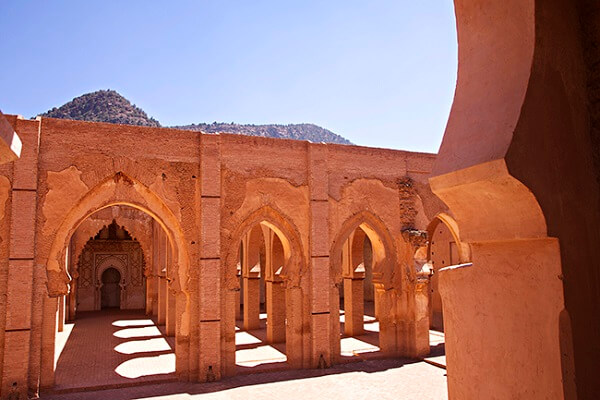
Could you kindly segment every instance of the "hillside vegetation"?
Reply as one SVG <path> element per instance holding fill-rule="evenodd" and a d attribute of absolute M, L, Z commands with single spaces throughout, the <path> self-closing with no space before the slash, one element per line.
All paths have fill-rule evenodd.
<path fill-rule="evenodd" d="M 149 116 L 141 109 L 114 90 L 100 90 L 95 92 L 84 94 L 61 106 L 53 108 L 40 116 L 45 117 L 131 125 L 157 127 L 162 126 L 157 120 Z M 210 133 L 218 133 L 223 132 L 235 134 L 276 138 L 283 138 L 316 142 L 351 144 L 351 142 L 339 135 L 316 125 L 307 123 L 282 125 L 278 124 L 267 124 L 263 125 L 224 123 L 212 122 L 214 123 L 202 123 L 179 126 L 173 126 L 172 128 Z"/>

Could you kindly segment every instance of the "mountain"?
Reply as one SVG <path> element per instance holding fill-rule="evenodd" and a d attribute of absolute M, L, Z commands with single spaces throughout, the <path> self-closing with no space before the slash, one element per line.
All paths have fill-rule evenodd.
<path fill-rule="evenodd" d="M 160 123 L 148 115 L 114 90 L 100 90 L 95 92 L 84 94 L 61 106 L 50 110 L 39 116 L 46 117 L 134 125 L 160 127 Z M 293 124 L 283 125 L 271 124 L 261 125 L 226 123 L 213 122 L 212 124 L 203 123 L 180 126 L 173 126 L 172 128 L 211 133 L 225 132 L 229 133 L 277 138 L 282 138 L 330 143 L 351 144 L 347 139 L 328 130 L 313 124 Z"/>
<path fill-rule="evenodd" d="M 95 122 L 103 122 L 132 125 L 160 127 L 160 123 L 156 120 L 150 117 L 142 110 L 134 105 L 128 100 L 113 90 L 102 90 L 85 94 L 57 108 L 53 108 L 40 116 L 47 117 L 65 119 L 81 120 Z"/>
<path fill-rule="evenodd" d="M 210 124 L 203 123 L 181 126 L 176 126 L 173 128 L 197 131 L 201 131 L 207 133 L 216 133 L 223 132 L 246 135 L 276 138 L 283 138 L 299 140 L 309 140 L 312 142 L 320 142 L 346 144 L 352 144 L 350 141 L 328 130 L 313 124 L 290 124 L 286 125 L 272 124 L 258 125 L 248 124 L 222 123 L 214 122 Z"/>

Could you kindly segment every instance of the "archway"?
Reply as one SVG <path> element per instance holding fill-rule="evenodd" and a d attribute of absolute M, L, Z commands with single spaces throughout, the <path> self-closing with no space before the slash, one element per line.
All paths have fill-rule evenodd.
<path fill-rule="evenodd" d="M 350 235 L 344 244 L 342 252 L 342 279 L 340 285 L 340 316 L 341 354 L 342 358 L 351 358 L 355 356 L 379 352 L 379 328 L 376 286 L 382 284 L 376 276 L 374 279 L 373 246 L 365 230 L 359 226 Z"/>
<path fill-rule="evenodd" d="M 468 244 L 461 242 L 457 223 L 452 217 L 445 213 L 440 213 L 431 221 L 427 228 L 427 236 L 428 238 L 426 252 L 427 272 L 430 276 L 429 289 L 429 308 L 430 328 L 439 331 L 443 332 L 443 314 L 442 299 L 439 289 L 439 271 L 443 268 L 470 262 L 470 249 Z"/>
<path fill-rule="evenodd" d="M 301 281 L 301 271 L 305 263 L 297 231 L 289 221 L 269 207 L 264 207 L 246 216 L 244 221 L 232 235 L 232 248 L 226 257 L 226 280 L 229 289 L 224 293 L 226 301 L 237 305 L 227 310 L 225 337 L 234 339 L 225 343 L 225 352 L 235 356 L 226 360 L 225 371 L 229 375 L 246 371 L 251 372 L 266 368 L 298 368 L 303 366 L 304 360 L 303 336 L 305 332 L 303 303 L 304 299 Z M 248 359 L 247 355 L 252 356 L 252 351 L 263 354 L 257 359 Z"/>
<path fill-rule="evenodd" d="M 175 378 L 175 340 L 168 331 L 169 325 L 164 317 L 174 326 L 175 309 L 168 292 L 163 290 L 148 291 L 148 281 L 154 281 L 154 287 L 160 287 L 160 281 L 166 281 L 162 275 L 170 272 L 170 252 L 164 231 L 153 219 L 143 219 L 141 211 L 125 206 L 113 206 L 112 210 L 104 209 L 91 215 L 75 231 L 69 243 L 68 254 L 79 254 L 78 260 L 68 263 L 67 268 L 73 278 L 70 287 L 69 300 L 75 303 L 72 316 L 73 320 L 66 331 L 57 333 L 55 382 L 58 388 L 71 389 L 93 386 L 94 376 L 101 376 L 105 384 L 123 385 L 132 381 L 167 380 Z M 142 229 L 153 234 L 143 247 L 133 236 L 143 237 Z M 154 309 L 147 312 L 146 307 L 149 302 L 164 311 L 162 322 Z M 135 225 L 128 222 L 124 215 L 143 221 L 151 226 Z M 113 219 L 115 215 L 136 231 L 130 232 Z M 81 368 L 95 370 L 91 376 L 78 374 Z M 75 360 L 74 356 L 83 352 L 87 354 L 85 359 Z M 89 235 L 100 226 L 96 234 Z M 88 235 L 88 242 L 81 241 Z M 147 259 L 151 265 L 145 265 Z M 150 253 L 147 258 L 143 253 Z"/>
<path fill-rule="evenodd" d="M 331 249 L 331 277 L 333 285 L 331 322 L 333 332 L 340 332 L 340 335 L 332 335 L 332 347 L 339 350 L 333 357 L 336 362 L 343 358 L 358 360 L 357 354 L 370 353 L 374 355 L 385 354 L 396 354 L 399 350 L 396 338 L 395 319 L 397 313 L 395 309 L 397 302 L 395 289 L 401 287 L 401 283 L 393 280 L 396 254 L 391 238 L 384 224 L 375 216 L 366 211 L 353 216 L 344 224 Z M 368 295 L 372 285 L 372 303 L 367 301 L 367 309 L 372 314 L 365 317 L 365 291 Z M 365 332 L 365 321 L 369 330 Z M 339 307 L 343 301 L 344 308 Z"/>
<path fill-rule="evenodd" d="M 169 335 L 175 335 L 179 338 L 172 345 L 178 357 L 173 357 L 173 371 L 167 373 L 163 370 L 160 375 L 175 373 L 176 366 L 182 377 L 188 373 L 189 348 L 189 312 L 188 295 L 186 289 L 189 260 L 187 252 L 187 246 L 178 220 L 160 198 L 145 186 L 121 173 L 117 173 L 114 177 L 104 180 L 86 194 L 68 213 L 58 228 L 50 249 L 47 266 L 48 276 L 48 289 L 51 296 L 67 296 L 72 289 L 64 283 L 73 281 L 68 272 L 68 249 L 75 231 L 93 214 L 112 207 L 129 207 L 150 216 L 155 228 L 162 235 L 158 239 L 161 243 L 161 268 L 141 269 L 141 283 L 147 277 L 146 281 L 154 284 L 143 288 L 139 308 L 154 313 L 153 307 L 147 307 L 153 302 L 146 300 L 155 295 L 157 305 L 164 310 L 165 321 L 159 321 L 167 326 Z M 55 360 L 51 357 L 44 356 L 42 371 L 44 386 L 52 386 L 47 382 L 54 382 Z M 44 323 L 48 326 L 54 326 L 52 321 L 56 319 L 55 311 L 48 307 L 44 315 Z M 56 343 L 56 330 L 47 329 L 44 334 L 53 336 L 44 340 L 44 347 Z M 48 348 L 44 350 L 49 355 L 55 355 L 55 349 Z M 152 244 L 153 249 L 157 249 L 157 243 Z"/>
<path fill-rule="evenodd" d="M 286 304 L 284 280 L 281 275 L 286 259 L 282 238 L 264 222 L 253 226 L 240 243 L 240 290 L 239 301 L 241 308 L 237 325 L 239 330 L 236 334 L 236 366 L 249 368 L 264 364 L 272 364 L 285 363 L 287 359 L 285 348 L 286 336 Z"/>

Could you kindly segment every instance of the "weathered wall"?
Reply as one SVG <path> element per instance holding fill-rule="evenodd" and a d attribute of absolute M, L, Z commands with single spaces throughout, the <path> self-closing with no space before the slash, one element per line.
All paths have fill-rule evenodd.
<path fill-rule="evenodd" d="M 57 295 L 67 295 L 69 279 L 66 268 L 81 281 L 81 272 L 72 268 L 90 237 L 114 220 L 138 240 L 145 254 L 147 285 L 146 311 L 156 316 L 176 338 L 177 373 L 181 380 L 203 381 L 235 372 L 234 322 L 239 286 L 237 275 L 239 241 L 251 227 L 264 222 L 283 239 L 287 259 L 282 274 L 285 280 L 288 360 L 291 367 L 309 367 L 336 362 L 339 351 L 339 328 L 333 327 L 339 311 L 339 291 L 332 300 L 339 273 L 332 273 L 330 252 L 348 236 L 353 224 L 368 223 L 381 244 L 385 242 L 386 262 L 377 264 L 376 279 L 395 290 L 394 300 L 387 299 L 399 321 L 391 321 L 388 347 L 395 354 L 416 354 L 414 300 L 414 265 L 411 247 L 401 233 L 407 228 L 423 229 L 440 206 L 425 184 L 435 155 L 222 134 L 208 135 L 185 131 L 48 119 L 28 121 L 7 117 L 27 145 L 20 160 L 3 168 L 6 208 L 18 200 L 20 213 L 2 218 L 0 250 L 8 255 L 11 242 L 18 253 L 20 271 L 30 274 L 23 284 L 30 285 L 18 293 L 19 302 L 31 306 L 27 328 L 12 334 L 7 327 L 0 336 L 0 341 L 18 334 L 31 362 L 3 371 L 3 394 L 14 380 L 22 391 L 52 386 Z M 9 289 L 8 305 L 0 304 L 3 322 L 14 323 L 10 288 L 20 286 L 11 280 L 9 268 L 8 278 L 2 278 Z M 3 346 L 5 360 L 16 357 L 14 348 Z M 25 189 L 22 194 L 15 190 L 17 183 Z M 138 298 L 134 307 L 145 306 Z M 76 295 L 85 298 L 85 289 Z M 13 221 L 20 223 L 10 231 Z"/>

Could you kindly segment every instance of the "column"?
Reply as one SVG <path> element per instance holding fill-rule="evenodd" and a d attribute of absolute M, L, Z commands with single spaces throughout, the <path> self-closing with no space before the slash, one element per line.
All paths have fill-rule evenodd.
<path fill-rule="evenodd" d="M 310 206 L 310 254 L 312 289 L 311 296 L 312 349 L 310 349 L 310 366 L 314 368 L 321 366 L 330 366 L 332 362 L 332 340 L 331 335 L 336 335 L 334 340 L 339 341 L 339 335 L 331 326 L 339 326 L 339 317 L 334 316 L 338 321 L 331 321 L 332 315 L 330 311 L 330 297 L 332 285 L 330 278 L 329 241 L 329 221 L 328 168 L 327 164 L 328 154 L 328 147 L 324 144 L 312 144 L 308 144 L 307 160 L 309 176 Z M 289 334 L 296 335 L 298 331 L 303 332 L 300 326 L 288 326 L 288 342 L 290 341 Z M 288 361 L 291 354 L 288 350 Z M 307 360 L 303 363 L 308 366 Z"/>
<path fill-rule="evenodd" d="M 167 296 L 167 305 L 165 327 L 166 325 L 166 336 L 175 336 L 176 324 L 176 293 L 168 286 L 170 286 L 167 282 L 167 288 L 166 292 Z"/>
<path fill-rule="evenodd" d="M 222 337 L 222 304 L 232 315 L 227 314 L 229 323 L 234 323 L 235 311 L 225 303 L 231 300 L 227 295 L 228 291 L 221 288 L 222 265 L 221 260 L 221 184 L 221 157 L 220 153 L 221 139 L 219 135 L 201 135 L 200 158 L 200 222 L 201 226 L 200 243 L 199 300 L 199 344 L 198 380 L 202 382 L 220 379 L 222 373 L 230 363 L 235 364 L 235 339 L 234 335 Z M 221 364 L 223 359 L 227 360 L 225 365 Z"/>
<path fill-rule="evenodd" d="M 6 305 L 6 320 L 3 345 L 3 365 L 0 391 L 3 397 L 11 391 L 13 382 L 17 383 L 17 389 L 23 398 L 27 398 L 32 338 L 32 308 L 34 269 L 34 250 L 36 226 L 35 226 L 37 206 L 37 167 L 39 127 L 39 121 L 30 121 L 12 117 L 9 122 L 13 123 L 23 142 L 22 157 L 14 162 L 11 198 L 11 207 L 2 221 L 2 225 L 11 220 L 10 229 L 7 280 Z M 53 321 L 56 321 L 57 313 L 56 299 L 54 297 Z M 11 185 L 6 178 L 0 177 L 0 185 Z M 54 329 L 51 336 L 54 337 L 56 331 Z M 30 389 L 37 391 L 37 386 Z"/>
<path fill-rule="evenodd" d="M 244 330 L 252 330 L 260 328 L 260 276 L 245 276 L 243 279 L 243 289 L 244 301 L 243 322 Z"/>
<path fill-rule="evenodd" d="M 157 325 L 165 325 L 166 321 L 167 307 L 167 281 L 165 276 L 160 276 L 158 284 L 158 302 Z"/>
<path fill-rule="evenodd" d="M 267 324 L 267 343 L 279 343 L 285 341 L 286 325 L 285 326 L 286 316 L 286 312 L 285 291 L 284 282 L 278 281 L 266 280 Z"/>
<path fill-rule="evenodd" d="M 351 336 L 355 336 L 362 335 L 364 332 L 363 318 L 364 314 L 364 291 L 363 280 L 362 276 L 357 278 L 344 278 L 344 299 L 345 319 L 344 330 L 346 335 Z"/>

